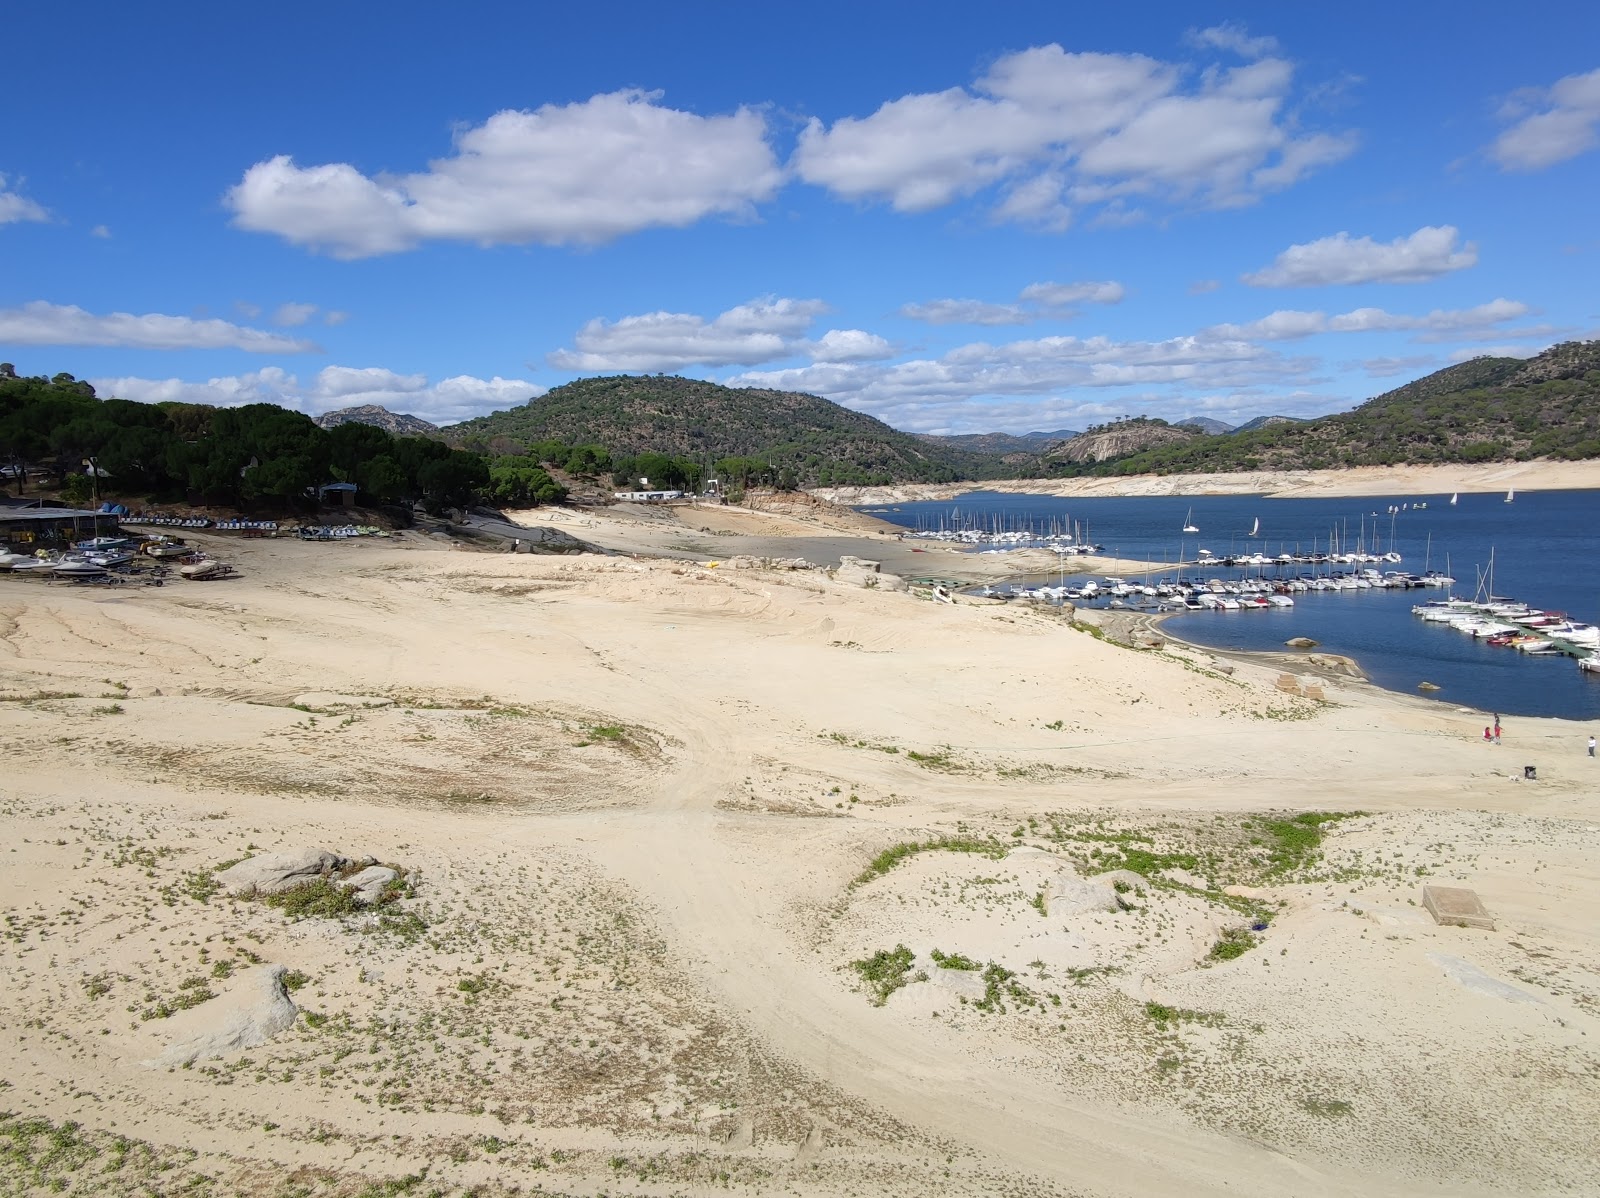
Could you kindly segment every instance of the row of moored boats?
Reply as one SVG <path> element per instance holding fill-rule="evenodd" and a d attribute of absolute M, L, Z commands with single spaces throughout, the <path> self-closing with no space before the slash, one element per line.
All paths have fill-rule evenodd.
<path fill-rule="evenodd" d="M 1579 657 L 1580 668 L 1600 674 L 1600 627 L 1569 619 L 1564 613 L 1542 610 L 1511 599 L 1468 600 L 1452 598 L 1413 606 L 1412 613 L 1429 623 L 1443 625 L 1492 645 L 1513 648 L 1524 653 L 1536 655 L 1564 654 Z"/>

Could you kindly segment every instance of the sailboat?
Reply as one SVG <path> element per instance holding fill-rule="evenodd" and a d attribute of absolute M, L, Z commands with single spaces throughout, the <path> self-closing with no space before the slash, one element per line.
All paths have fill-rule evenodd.
<path fill-rule="evenodd" d="M 1248 535 L 1253 537 L 1259 535 L 1259 518 L 1254 518 L 1253 525 L 1251 530 Z"/>
<path fill-rule="evenodd" d="M 1458 493 L 1453 493 L 1449 501 L 1449 505 L 1453 506 L 1457 505 L 1459 496 Z"/>
<path fill-rule="evenodd" d="M 1508 489 L 1504 501 L 1506 503 L 1512 503 L 1514 500 L 1514 489 Z"/>
<path fill-rule="evenodd" d="M 1199 533 L 1198 527 L 1193 525 L 1192 520 L 1192 506 L 1185 518 L 1184 526 L 1181 531 L 1186 534 L 1191 533 Z"/>

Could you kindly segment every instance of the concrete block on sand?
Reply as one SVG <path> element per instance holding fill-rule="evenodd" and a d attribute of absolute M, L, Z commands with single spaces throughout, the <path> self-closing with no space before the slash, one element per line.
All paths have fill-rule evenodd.
<path fill-rule="evenodd" d="M 1423 905 L 1438 924 L 1494 930 L 1493 920 L 1474 891 L 1461 887 L 1427 886 L 1423 890 Z"/>
<path fill-rule="evenodd" d="M 327 850 L 305 848 L 255 856 L 218 872 L 214 877 L 231 893 L 276 894 L 316 879 L 345 864 L 345 859 Z"/>
<path fill-rule="evenodd" d="M 286 971 L 283 965 L 262 965 L 240 973 L 228 993 L 177 1014 L 168 1025 L 176 1038 L 160 1056 L 144 1063 L 153 1068 L 173 1068 L 259 1046 L 293 1025 L 298 1012 L 284 985 Z"/>

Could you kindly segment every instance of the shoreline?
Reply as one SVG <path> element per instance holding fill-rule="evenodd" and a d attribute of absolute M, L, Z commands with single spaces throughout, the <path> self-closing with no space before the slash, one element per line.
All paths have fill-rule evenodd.
<path fill-rule="evenodd" d="M 1427 466 L 1356 467 L 1322 470 L 1280 470 L 1214 474 L 1188 474 L 979 481 L 941 484 L 899 484 L 886 486 L 813 488 L 808 494 L 849 507 L 946 499 L 981 491 L 1063 497 L 1194 497 L 1259 494 L 1269 498 L 1314 498 L 1356 496 L 1447 495 L 1452 492 L 1483 493 L 1507 490 L 1600 490 L 1600 460 L 1572 461 L 1545 461 Z"/>

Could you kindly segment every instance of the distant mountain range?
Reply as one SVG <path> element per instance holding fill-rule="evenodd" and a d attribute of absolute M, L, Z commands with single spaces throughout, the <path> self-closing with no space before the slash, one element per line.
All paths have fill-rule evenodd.
<path fill-rule="evenodd" d="M 330 429 L 346 423 L 360 423 L 380 428 L 392 435 L 398 436 L 431 434 L 439 431 L 438 426 L 414 416 L 392 412 L 378 405 L 362 405 L 328 412 L 314 418 L 316 424 L 321 428 Z"/>

